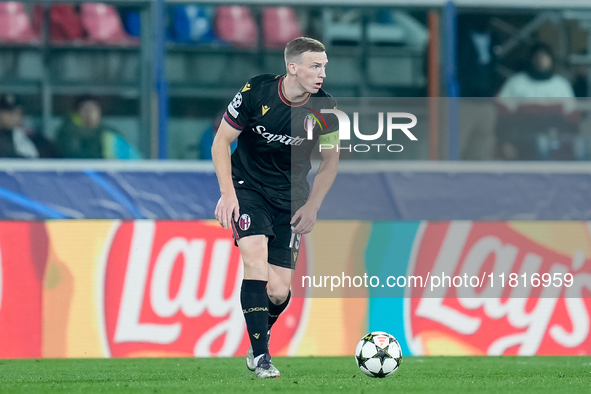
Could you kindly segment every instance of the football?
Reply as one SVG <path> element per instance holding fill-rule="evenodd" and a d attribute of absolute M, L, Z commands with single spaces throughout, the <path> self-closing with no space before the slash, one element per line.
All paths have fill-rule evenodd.
<path fill-rule="evenodd" d="M 355 350 L 355 358 L 358 368 L 365 374 L 371 377 L 383 378 L 389 376 L 398 369 L 402 360 L 402 354 L 400 346 L 395 337 L 385 332 L 376 331 L 369 333 L 362 338 L 358 343 Z"/>

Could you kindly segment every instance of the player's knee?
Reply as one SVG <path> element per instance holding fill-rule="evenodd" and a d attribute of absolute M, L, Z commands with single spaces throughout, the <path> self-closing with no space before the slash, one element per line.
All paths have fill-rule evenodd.
<path fill-rule="evenodd" d="M 268 297 L 274 304 L 279 305 L 283 303 L 287 299 L 289 292 L 289 286 L 273 285 L 270 282 L 267 289 Z"/>

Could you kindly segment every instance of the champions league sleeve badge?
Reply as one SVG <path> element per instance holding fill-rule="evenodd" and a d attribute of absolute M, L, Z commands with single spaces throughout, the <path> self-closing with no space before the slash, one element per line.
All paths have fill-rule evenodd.
<path fill-rule="evenodd" d="M 240 92 L 238 92 L 235 96 L 232 102 L 232 106 L 235 108 L 239 108 L 242 103 L 242 96 Z"/>
<path fill-rule="evenodd" d="M 228 112 L 235 118 L 239 117 L 239 112 L 235 109 L 239 108 L 242 103 L 242 96 L 240 92 L 238 92 L 235 96 L 233 100 L 228 106 Z"/>

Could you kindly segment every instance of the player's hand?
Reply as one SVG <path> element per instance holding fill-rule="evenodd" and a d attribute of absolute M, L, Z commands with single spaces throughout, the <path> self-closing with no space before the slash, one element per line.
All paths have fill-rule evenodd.
<path fill-rule="evenodd" d="M 317 210 L 307 204 L 296 211 L 290 223 L 292 226 L 297 223 L 297 224 L 293 230 L 294 233 L 299 234 L 307 234 L 311 232 L 315 224 L 317 216 Z"/>
<path fill-rule="evenodd" d="M 215 211 L 215 217 L 223 228 L 227 229 L 231 226 L 232 220 L 238 221 L 239 217 L 239 205 L 238 200 L 235 194 L 230 195 L 222 195 L 218 201 Z"/>

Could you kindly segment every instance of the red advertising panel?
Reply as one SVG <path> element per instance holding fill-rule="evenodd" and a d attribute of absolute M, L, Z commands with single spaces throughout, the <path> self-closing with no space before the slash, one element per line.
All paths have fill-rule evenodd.
<path fill-rule="evenodd" d="M 485 278 L 481 286 L 473 286 L 465 283 L 459 286 L 442 286 L 432 289 L 413 288 L 408 326 L 412 351 L 416 354 L 432 354 L 437 352 L 424 348 L 439 342 L 451 344 L 464 353 L 498 355 L 548 355 L 553 354 L 574 355 L 591 353 L 590 326 L 589 312 L 591 308 L 591 264 L 587 224 L 583 222 L 576 223 L 510 222 L 494 223 L 464 221 L 459 222 L 425 223 L 415 259 L 408 270 L 415 275 L 449 276 L 466 274 Z"/>
<path fill-rule="evenodd" d="M 117 230 L 109 249 L 104 281 L 104 311 L 105 335 L 110 355 L 114 357 L 145 356 L 229 356 L 245 354 L 249 344 L 239 298 L 242 279 L 242 265 L 239 250 L 234 244 L 229 232 L 222 229 L 217 222 L 146 221 L 122 222 Z M 285 315 L 278 321 L 272 343 L 272 351 L 284 353 L 300 323 L 304 299 L 293 299 Z M 305 267 L 305 253 L 301 254 L 300 264 Z"/>
<path fill-rule="evenodd" d="M 42 335 L 42 291 L 44 274 L 48 251 L 48 240 L 43 223 L 33 222 L 3 222 L 0 227 L 0 358 L 34 358 L 41 357 Z"/>

